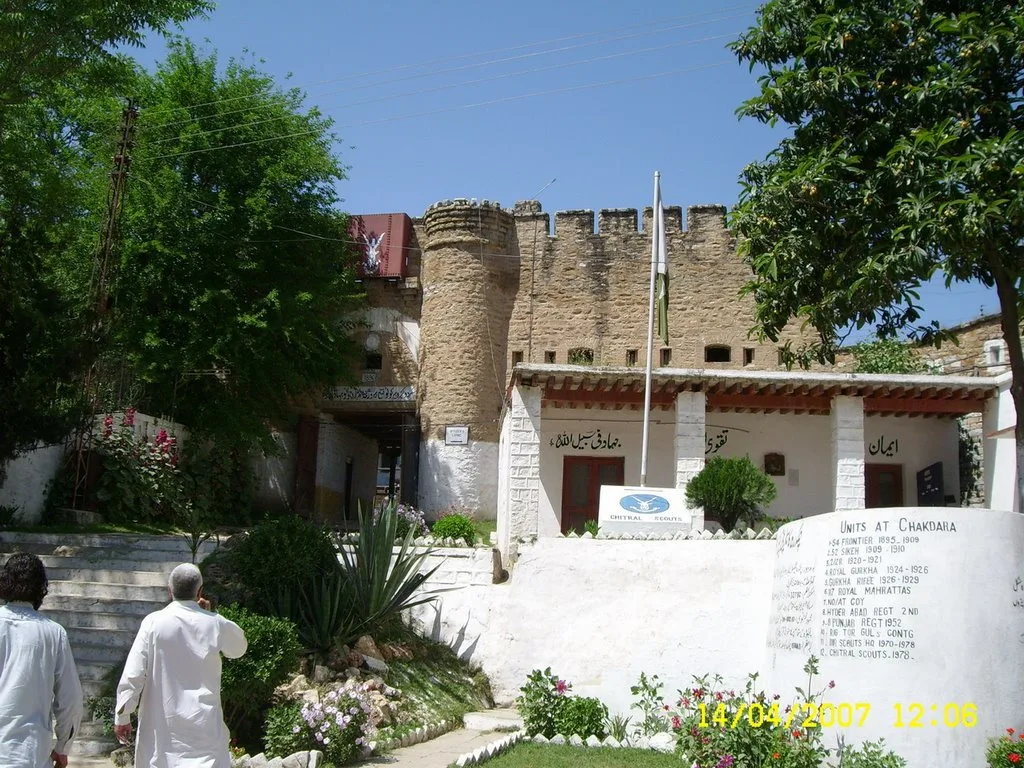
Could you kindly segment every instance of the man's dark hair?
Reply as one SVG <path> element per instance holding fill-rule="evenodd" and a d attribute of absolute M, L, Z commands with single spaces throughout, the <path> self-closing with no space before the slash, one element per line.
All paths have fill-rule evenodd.
<path fill-rule="evenodd" d="M 39 557 L 29 553 L 15 553 L 9 557 L 0 571 L 0 598 L 8 602 L 29 602 L 37 611 L 48 592 L 48 580 L 45 568 Z"/>

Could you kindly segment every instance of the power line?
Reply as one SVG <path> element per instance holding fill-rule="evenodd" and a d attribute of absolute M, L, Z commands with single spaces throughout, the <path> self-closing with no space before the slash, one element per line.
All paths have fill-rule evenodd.
<path fill-rule="evenodd" d="M 612 54 L 576 61 L 564 62 L 540 67 L 438 86 L 340 105 L 333 105 L 332 109 L 346 109 L 401 98 L 417 96 L 470 85 L 475 85 L 525 75 L 619 58 L 722 39 L 733 36 L 728 34 L 722 34 L 691 40 L 678 41 L 668 44 Z M 295 114 L 290 112 L 284 115 L 188 134 L 188 139 L 294 118 Z M 149 142 L 153 145 L 182 140 L 181 134 Z M 175 124 L 166 124 L 158 127 L 167 127 Z M 218 117 L 221 115 L 211 115 L 210 117 Z"/>
<path fill-rule="evenodd" d="M 436 115 L 449 112 L 488 106 L 531 98 L 623 84 L 695 72 L 720 67 L 732 63 L 731 61 L 722 61 L 711 64 L 632 77 L 516 95 L 481 102 L 459 105 L 427 111 L 339 125 L 337 128 L 347 128 L 374 125 Z M 158 160 L 242 147 L 257 144 L 321 133 L 321 128 L 309 130 L 249 141 L 158 155 L 146 159 Z"/>
<path fill-rule="evenodd" d="M 615 31 L 639 29 L 643 29 L 669 22 L 698 18 L 710 14 L 725 13 L 739 9 L 752 10 L 748 5 L 736 5 L 711 11 L 707 11 L 626 27 L 611 28 L 514 46 L 487 50 L 470 54 L 465 54 L 417 63 L 401 65 L 385 69 L 353 74 L 321 81 L 314 85 L 324 85 L 415 68 L 429 66 L 494 54 L 503 53 L 600 35 Z M 470 65 L 476 67 L 534 56 L 560 52 L 586 46 L 581 45 L 543 51 L 516 57 L 488 61 Z M 744 17 L 746 13 L 737 15 L 710 19 L 696 24 L 671 26 L 661 30 L 656 30 L 653 34 L 691 26 Z M 192 105 L 193 108 L 231 102 L 247 98 L 252 94 L 246 94 L 240 96 L 213 100 Z M 638 34 L 604 40 L 587 44 L 592 45 L 643 36 Z M 466 67 L 423 73 L 414 77 L 423 77 L 472 67 Z M 149 115 L 162 114 L 175 111 L 176 107 L 149 111 Z M 410 78 L 399 79 L 360 87 L 376 87 Z M 164 124 L 165 125 L 179 124 L 179 121 Z"/>

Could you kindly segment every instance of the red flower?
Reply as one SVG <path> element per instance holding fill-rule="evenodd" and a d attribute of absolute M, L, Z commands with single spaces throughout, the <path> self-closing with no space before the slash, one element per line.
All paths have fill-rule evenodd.
<path fill-rule="evenodd" d="M 1015 731 L 1015 729 L 1011 727 L 1009 728 L 1007 728 L 1006 731 L 1010 736 L 1014 735 Z"/>
<path fill-rule="evenodd" d="M 566 681 L 562 680 L 558 680 L 555 687 L 556 689 L 556 693 L 560 695 L 565 693 L 568 688 Z"/>
<path fill-rule="evenodd" d="M 665 711 L 669 711 L 670 708 L 669 705 L 665 704 L 664 706 L 663 704 L 663 708 Z"/>
<path fill-rule="evenodd" d="M 774 752 L 772 756 L 773 758 L 774 759 L 779 760 L 781 756 L 779 752 Z"/>
<path fill-rule="evenodd" d="M 125 413 L 123 423 L 127 426 L 134 426 L 136 412 L 136 408 L 128 408 Z"/>
<path fill-rule="evenodd" d="M 792 732 L 792 736 L 797 739 L 801 737 L 801 733 L 799 730 L 795 730 Z"/>
<path fill-rule="evenodd" d="M 704 694 L 704 690 L 700 688 L 696 688 L 692 690 L 693 696 L 697 698 L 702 698 Z"/>
<path fill-rule="evenodd" d="M 689 701 L 688 697 L 684 697 L 679 700 L 679 706 L 685 707 L 689 707 Z"/>
<path fill-rule="evenodd" d="M 1013 752 L 1008 755 L 1008 759 L 1010 762 L 1015 764 L 1021 761 L 1021 757 L 1017 752 Z"/>
<path fill-rule="evenodd" d="M 720 692 L 716 692 L 715 697 L 716 701 L 721 701 L 722 699 L 722 693 Z"/>
<path fill-rule="evenodd" d="M 776 701 L 780 699 L 780 695 L 776 693 L 776 694 L 773 695 L 773 700 L 777 700 Z"/>

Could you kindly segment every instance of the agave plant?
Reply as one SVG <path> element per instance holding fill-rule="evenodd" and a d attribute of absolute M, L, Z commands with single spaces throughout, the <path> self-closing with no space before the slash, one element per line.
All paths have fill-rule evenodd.
<path fill-rule="evenodd" d="M 409 608 L 432 601 L 438 592 L 427 595 L 415 593 L 434 574 L 438 566 L 421 573 L 421 567 L 430 553 L 429 549 L 416 550 L 413 546 L 415 531 L 410 528 L 400 545 L 396 545 L 397 516 L 389 509 L 390 514 L 364 515 L 361 506 L 359 512 L 359 535 L 356 541 L 339 549 L 346 588 L 352 601 L 351 610 L 359 620 L 357 629 L 355 623 L 347 630 L 348 637 L 342 637 L 343 642 L 354 640 L 365 628 L 378 626 L 383 621 Z"/>

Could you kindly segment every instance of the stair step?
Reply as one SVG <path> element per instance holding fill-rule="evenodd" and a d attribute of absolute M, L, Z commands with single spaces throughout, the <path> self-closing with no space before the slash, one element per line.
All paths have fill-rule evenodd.
<path fill-rule="evenodd" d="M 72 646 L 72 652 L 77 664 L 90 664 L 103 665 L 109 668 L 119 664 L 127 657 L 130 647 L 120 646 L 92 642 L 88 643 L 81 643 Z"/>
<path fill-rule="evenodd" d="M 145 586 L 129 584 L 113 584 L 98 582 L 60 581 L 51 583 L 47 601 L 55 597 L 78 597 L 111 600 L 145 601 L 166 604 L 170 599 L 167 586 Z"/>
<path fill-rule="evenodd" d="M 137 569 L 128 566 L 139 564 L 134 561 L 112 561 L 123 563 L 124 567 L 110 568 L 109 561 L 104 563 L 102 568 L 87 568 L 85 562 L 65 565 L 66 561 L 74 560 L 74 558 L 62 558 L 58 556 L 47 556 L 42 558 L 50 583 L 71 581 L 88 582 L 100 582 L 110 584 L 119 584 L 166 588 L 171 567 L 157 570 Z"/>
<path fill-rule="evenodd" d="M 48 595 L 45 600 L 45 608 L 43 612 L 48 614 L 52 611 L 67 611 L 83 613 L 94 611 L 99 611 L 137 617 L 141 621 L 142 617 L 167 603 L 158 604 L 148 600 L 123 600 L 75 595 Z"/>
<path fill-rule="evenodd" d="M 91 645 L 97 645 L 126 650 L 131 646 L 137 633 L 137 629 L 114 629 L 95 627 L 65 626 L 76 659 L 79 659 L 79 648 Z"/>
<path fill-rule="evenodd" d="M 72 628 L 120 631 L 137 632 L 143 616 L 121 613 L 114 613 L 103 610 L 92 610 L 82 611 L 57 609 L 49 605 L 49 596 L 41 611 L 44 615 L 60 624 L 68 630 Z M 158 610 L 161 606 L 153 605 L 152 610 Z"/>
<path fill-rule="evenodd" d="M 130 557 L 113 557 L 108 553 L 103 556 L 91 558 L 75 556 L 66 556 L 47 554 L 39 555 L 49 575 L 50 569 L 62 569 L 86 571 L 112 571 L 117 572 L 155 574 L 165 583 L 172 569 L 180 563 L 190 561 L 187 555 L 184 559 L 146 560 L 141 560 Z"/>
<path fill-rule="evenodd" d="M 183 534 L 149 535 L 115 534 L 71 534 L 4 531 L 0 533 L 0 550 L 9 545 L 49 545 L 51 549 L 60 546 L 86 547 L 112 550 L 123 549 L 134 551 L 153 550 L 188 554 L 190 551 Z M 217 539 L 209 539 L 201 545 L 200 550 L 203 554 L 210 554 L 217 546 Z M 221 535 L 221 542 L 227 537 Z"/>
<path fill-rule="evenodd" d="M 191 562 L 191 553 L 188 547 L 159 549 L 147 548 L 138 548 L 128 545 L 112 547 L 97 547 L 78 545 L 73 543 L 61 544 L 28 541 L 11 543 L 4 541 L 0 550 L 8 552 L 21 551 L 43 556 L 73 557 L 79 560 L 91 563 L 102 563 L 110 559 L 143 562 L 172 563 Z M 197 555 L 198 560 L 205 558 L 213 549 L 200 551 Z"/>

